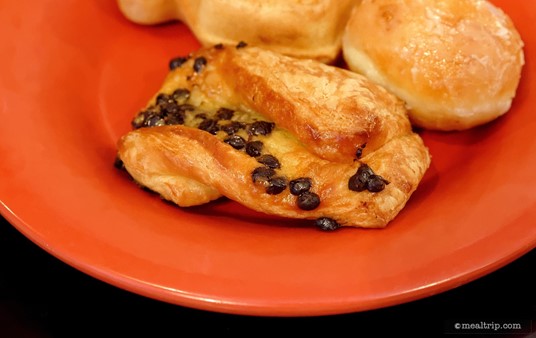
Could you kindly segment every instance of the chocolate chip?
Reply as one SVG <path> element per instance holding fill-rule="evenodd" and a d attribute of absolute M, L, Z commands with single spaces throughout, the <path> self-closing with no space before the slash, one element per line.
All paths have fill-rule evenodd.
<path fill-rule="evenodd" d="M 244 128 L 244 124 L 236 121 L 233 121 L 229 123 L 222 126 L 221 125 L 221 130 L 228 134 L 228 135 L 232 135 L 239 131 L 240 129 Z"/>
<path fill-rule="evenodd" d="M 216 115 L 218 119 L 226 120 L 230 120 L 233 116 L 234 115 L 234 111 L 230 109 L 226 108 L 221 108 L 217 111 Z"/>
<path fill-rule="evenodd" d="M 369 166 L 365 164 L 361 164 L 356 173 L 352 176 L 350 178 L 348 182 L 348 187 L 350 190 L 359 192 L 367 189 L 367 182 L 370 176 L 374 175 L 373 171 Z"/>
<path fill-rule="evenodd" d="M 164 118 L 166 125 L 171 125 L 184 124 L 184 112 L 180 111 L 179 112 L 171 114 L 169 114 Z"/>
<path fill-rule="evenodd" d="M 173 70 L 180 67 L 183 64 L 190 58 L 187 57 L 178 57 L 171 59 L 169 63 L 169 69 L 172 70 Z"/>
<path fill-rule="evenodd" d="M 145 111 L 141 111 L 143 112 L 138 113 L 131 122 L 132 127 L 135 129 L 137 129 L 143 127 L 144 125 L 147 114 Z"/>
<path fill-rule="evenodd" d="M 366 186 L 368 191 L 373 192 L 379 192 L 385 189 L 385 185 L 390 183 L 389 182 L 378 175 L 373 175 L 371 176 L 370 176 Z"/>
<path fill-rule="evenodd" d="M 156 104 L 159 105 L 165 104 L 168 103 L 174 102 L 174 101 L 171 96 L 168 95 L 164 93 L 161 93 L 157 95 L 156 100 Z"/>
<path fill-rule="evenodd" d="M 118 157 L 120 156 L 116 156 L 114 162 L 114 166 L 116 169 L 120 169 L 121 170 L 125 169 L 125 167 L 123 161 Z"/>
<path fill-rule="evenodd" d="M 180 111 L 184 111 L 182 112 L 189 111 L 194 111 L 195 109 L 195 107 L 193 105 L 189 104 L 183 104 L 179 105 L 179 107 Z"/>
<path fill-rule="evenodd" d="M 243 48 L 247 46 L 247 43 L 243 41 L 240 41 L 236 46 L 237 49 Z"/>
<path fill-rule="evenodd" d="M 167 102 L 160 105 L 160 110 L 163 115 L 172 114 L 176 114 L 180 112 L 181 110 L 180 106 L 173 100 L 171 102 Z"/>
<path fill-rule="evenodd" d="M 275 169 L 280 168 L 280 162 L 273 156 L 269 154 L 265 154 L 258 157 L 257 156 L 257 160 L 258 162 L 263 164 L 270 168 Z"/>
<path fill-rule="evenodd" d="M 246 143 L 246 152 L 249 156 L 254 157 L 260 156 L 262 151 L 263 146 L 263 142 L 259 141 L 252 141 Z"/>
<path fill-rule="evenodd" d="M 273 195 L 279 194 L 280 193 L 286 189 L 287 185 L 287 180 L 283 177 L 278 176 L 276 177 L 270 178 L 268 181 L 268 185 L 266 188 L 266 193 Z"/>
<path fill-rule="evenodd" d="M 200 71 L 206 66 L 207 62 L 206 58 L 202 56 L 201 57 L 197 57 L 194 61 L 194 62 L 193 68 L 196 73 L 202 72 Z"/>
<path fill-rule="evenodd" d="M 360 192 L 366 190 L 366 186 L 367 180 L 363 180 L 358 174 L 353 174 L 355 175 L 351 176 L 348 182 L 348 189 L 353 191 Z"/>
<path fill-rule="evenodd" d="M 166 124 L 164 119 L 160 116 L 156 115 L 151 115 L 153 116 L 149 116 L 145 121 L 144 126 L 148 127 L 161 126 L 165 125 Z"/>
<path fill-rule="evenodd" d="M 308 191 L 305 191 L 298 196 L 297 203 L 298 207 L 303 210 L 312 210 L 318 207 L 320 203 L 320 198 L 316 193 Z"/>
<path fill-rule="evenodd" d="M 315 222 L 315 225 L 322 230 L 327 231 L 332 231 L 338 229 L 341 225 L 339 224 L 334 220 L 328 217 L 320 217 L 322 218 L 318 218 Z"/>
<path fill-rule="evenodd" d="M 271 133 L 275 126 L 275 123 L 264 121 L 258 121 L 254 122 L 248 126 L 248 133 L 252 135 L 267 135 Z"/>
<path fill-rule="evenodd" d="M 350 178 L 348 182 L 348 189 L 359 192 L 361 191 L 368 190 L 371 192 L 377 192 L 382 191 L 389 182 L 379 175 L 376 175 L 369 166 L 365 164 L 361 164 L 356 173 L 352 176 Z"/>
<path fill-rule="evenodd" d="M 363 151 L 367 144 L 365 143 L 359 146 L 358 147 L 356 151 L 356 158 L 359 159 L 362 157 Z"/>
<path fill-rule="evenodd" d="M 241 136 L 235 135 L 231 135 L 233 136 L 227 137 L 228 138 L 224 139 L 224 142 L 230 145 L 234 148 L 238 150 L 243 148 L 246 146 L 246 142 Z"/>
<path fill-rule="evenodd" d="M 312 183 L 311 179 L 309 178 L 303 177 L 305 178 L 298 178 L 290 181 L 289 186 L 291 194 L 296 195 L 296 196 L 301 194 L 310 190 Z"/>
<path fill-rule="evenodd" d="M 188 100 L 190 96 L 190 92 L 188 89 L 180 88 L 174 91 L 171 96 L 179 105 L 184 103 Z"/>
<path fill-rule="evenodd" d="M 200 123 L 198 127 L 200 129 L 208 132 L 214 135 L 219 131 L 219 127 L 216 120 L 210 119 L 207 118 Z"/>
<path fill-rule="evenodd" d="M 214 48 L 220 50 L 224 48 L 224 45 L 221 43 L 219 43 L 215 45 L 214 44 Z"/>
<path fill-rule="evenodd" d="M 269 178 L 275 175 L 275 170 L 264 166 L 262 167 L 258 167 L 254 169 L 251 176 L 254 183 L 268 180 Z"/>
<path fill-rule="evenodd" d="M 366 164 L 361 164 L 359 168 L 358 169 L 357 173 L 362 176 L 362 177 L 367 178 L 373 175 L 374 175 L 374 173 L 372 169 Z"/>

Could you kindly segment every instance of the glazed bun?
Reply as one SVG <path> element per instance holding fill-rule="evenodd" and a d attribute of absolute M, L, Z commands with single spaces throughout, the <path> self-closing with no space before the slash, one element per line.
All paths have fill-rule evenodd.
<path fill-rule="evenodd" d="M 343 54 L 348 67 L 385 87 L 406 102 L 412 123 L 423 128 L 439 130 L 462 130 L 486 123 L 500 116 L 509 110 L 517 89 L 524 60 L 523 43 L 510 18 L 501 10 L 485 0 L 363 0 L 354 9 L 347 24 L 343 37 Z"/>

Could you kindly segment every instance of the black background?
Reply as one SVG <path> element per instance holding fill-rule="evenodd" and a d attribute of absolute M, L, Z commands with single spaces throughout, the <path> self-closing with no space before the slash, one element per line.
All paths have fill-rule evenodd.
<path fill-rule="evenodd" d="M 453 322 L 520 322 L 523 326 L 521 333 L 509 334 L 493 334 L 492 337 L 528 337 L 530 332 L 536 332 L 536 278 L 533 272 L 536 265 L 536 249 L 530 252 L 505 267 L 468 284 L 428 298 L 392 307 L 357 313 L 315 317 L 280 318 L 243 316 L 210 312 L 181 307 L 140 296 L 118 288 L 91 277 L 65 264 L 47 253 L 21 234 L 4 219 L 0 217 L 0 337 L 100 337 L 113 336 L 187 337 L 207 334 L 256 336 L 260 335 L 299 336 L 314 334 L 316 338 L 323 335 L 351 337 L 397 335 L 454 336 Z M 479 334 L 474 336 L 485 337 L 489 334 Z"/>

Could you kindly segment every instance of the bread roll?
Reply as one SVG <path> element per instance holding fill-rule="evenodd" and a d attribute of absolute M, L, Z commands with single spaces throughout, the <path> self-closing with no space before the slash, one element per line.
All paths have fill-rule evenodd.
<path fill-rule="evenodd" d="M 430 163 L 430 156 L 420 137 L 412 131 L 403 103 L 390 93 L 358 74 L 311 60 L 299 60 L 261 49 L 241 45 L 221 45 L 202 49 L 185 57 L 171 60 L 171 70 L 162 87 L 132 121 L 134 129 L 118 141 L 118 157 L 136 182 L 158 193 L 165 199 L 184 207 L 206 203 L 223 196 L 263 213 L 285 217 L 314 220 L 323 229 L 333 229 L 342 226 L 376 228 L 385 226 L 398 214 L 417 187 Z"/>
<path fill-rule="evenodd" d="M 343 39 L 343 56 L 349 68 L 364 75 L 388 89 L 406 102 L 412 123 L 425 128 L 440 130 L 462 130 L 486 123 L 500 116 L 509 110 L 517 89 L 524 60 L 523 43 L 510 18 L 501 10 L 485 0 L 363 0 L 355 7 L 346 27 Z"/>
<path fill-rule="evenodd" d="M 200 0 L 117 0 L 121 11 L 129 20 L 142 24 L 155 24 L 175 19 L 183 21 L 204 46 L 210 46 L 220 43 L 235 44 L 241 41 L 288 55 L 301 58 L 309 58 L 328 63 L 334 61 L 340 53 L 342 33 L 352 6 L 356 4 L 354 0 Z"/>

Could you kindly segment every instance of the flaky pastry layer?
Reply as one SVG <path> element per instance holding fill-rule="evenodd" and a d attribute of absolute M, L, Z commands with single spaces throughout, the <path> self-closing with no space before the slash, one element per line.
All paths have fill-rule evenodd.
<path fill-rule="evenodd" d="M 175 59 L 171 64 L 173 68 L 159 91 L 133 120 L 134 129 L 118 141 L 118 156 L 134 180 L 180 206 L 200 205 L 224 196 L 260 212 L 286 217 L 316 220 L 322 224 L 376 228 L 385 226 L 399 213 L 417 187 L 430 164 L 430 156 L 419 135 L 413 132 L 402 103 L 388 92 L 359 75 L 314 61 L 296 59 L 241 44 L 237 46 L 223 45 L 203 49 L 184 58 Z"/>

